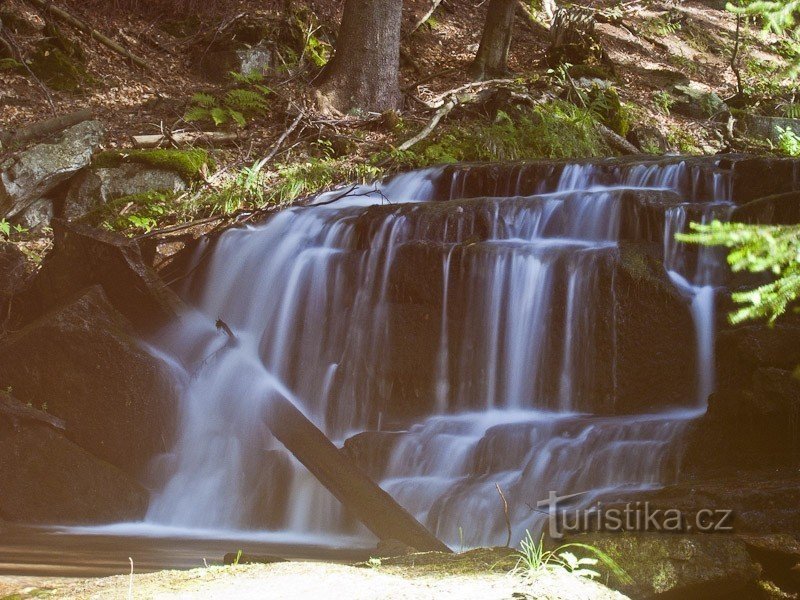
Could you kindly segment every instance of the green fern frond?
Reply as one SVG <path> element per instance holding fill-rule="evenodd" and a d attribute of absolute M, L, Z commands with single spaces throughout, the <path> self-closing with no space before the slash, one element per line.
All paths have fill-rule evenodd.
<path fill-rule="evenodd" d="M 230 120 L 230 116 L 227 110 L 220 107 L 216 107 L 210 110 L 210 115 L 216 126 L 220 126 Z"/>
<path fill-rule="evenodd" d="M 201 92 L 193 95 L 191 99 L 192 103 L 205 108 L 211 108 L 217 105 L 217 100 L 210 94 Z"/>
<path fill-rule="evenodd" d="M 265 111 L 268 106 L 267 101 L 261 93 L 247 89 L 242 88 L 238 88 L 229 91 L 225 96 L 224 103 L 227 107 L 237 110 L 243 113 L 260 113 Z"/>
<path fill-rule="evenodd" d="M 196 122 L 205 120 L 210 118 L 210 111 L 206 108 L 198 106 L 193 106 L 188 110 L 184 116 L 184 120 L 188 122 Z"/>
<path fill-rule="evenodd" d="M 245 116 L 240 112 L 231 108 L 228 108 L 228 112 L 231 118 L 239 127 L 243 127 L 247 124 L 247 120 Z"/>

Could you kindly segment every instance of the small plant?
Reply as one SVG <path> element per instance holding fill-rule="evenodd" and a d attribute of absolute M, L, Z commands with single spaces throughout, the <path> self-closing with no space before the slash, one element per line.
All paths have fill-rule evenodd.
<path fill-rule="evenodd" d="M 552 550 L 545 549 L 543 534 L 538 543 L 534 541 L 529 531 L 526 531 L 526 535 L 520 544 L 519 556 L 516 564 L 511 573 L 527 579 L 532 579 L 543 572 L 555 570 L 564 570 L 577 576 L 592 579 L 599 577 L 601 573 L 591 568 L 601 564 L 607 568 L 622 582 L 629 582 L 630 578 L 620 566 L 608 555 L 594 546 L 575 542 L 564 544 Z M 571 550 L 575 549 L 584 550 L 593 555 L 588 557 L 579 557 Z"/>
<path fill-rule="evenodd" d="M 777 108 L 781 113 L 784 117 L 794 119 L 800 118 L 800 103 L 792 101 L 779 104 Z"/>
<path fill-rule="evenodd" d="M 238 566 L 240 562 L 243 553 L 242 549 L 239 549 L 232 563 L 232 566 Z"/>
<path fill-rule="evenodd" d="M 791 129 L 778 126 L 776 129 L 778 133 L 777 149 L 783 154 L 792 157 L 796 157 L 800 156 L 800 137 Z"/>
<path fill-rule="evenodd" d="M 666 91 L 662 90 L 653 94 L 653 101 L 657 109 L 662 113 L 666 115 L 670 115 L 671 109 L 675 102 L 674 97 Z"/>
<path fill-rule="evenodd" d="M 192 104 L 184 116 L 184 121 L 191 122 L 211 121 L 218 127 L 232 122 L 239 127 L 244 127 L 249 120 L 265 113 L 269 107 L 268 96 L 272 93 L 269 88 L 262 84 L 263 76 L 257 73 L 244 75 L 232 72 L 231 76 L 237 86 L 221 96 L 216 96 L 203 92 L 193 95 L 191 99 Z"/>
<path fill-rule="evenodd" d="M 19 234 L 24 234 L 28 232 L 28 229 L 18 224 L 14 225 L 4 219 L 0 219 L 0 238 L 10 239 L 14 233 Z"/>
<path fill-rule="evenodd" d="M 382 566 L 382 562 L 381 558 L 377 557 L 371 557 L 366 562 L 367 566 L 374 569 Z"/>

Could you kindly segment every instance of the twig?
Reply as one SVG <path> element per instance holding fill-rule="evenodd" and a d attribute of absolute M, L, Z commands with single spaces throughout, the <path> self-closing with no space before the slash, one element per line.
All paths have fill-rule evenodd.
<path fill-rule="evenodd" d="M 744 96 L 744 91 L 741 73 L 738 63 L 738 57 L 740 49 L 740 37 L 742 15 L 738 12 L 736 16 L 735 42 L 730 65 L 733 72 L 736 78 L 737 84 L 737 96 Z"/>
<path fill-rule="evenodd" d="M 458 101 L 455 97 L 452 97 L 442 105 L 428 124 L 420 133 L 405 142 L 398 147 L 398 150 L 403 151 L 407 150 L 417 143 L 426 138 L 435 128 L 444 116 L 445 117 L 457 105 Z"/>
<path fill-rule="evenodd" d="M 508 503 L 506 498 L 498 483 L 495 483 L 496 488 L 501 499 L 503 503 L 504 514 L 507 532 L 507 538 L 505 546 L 506 548 L 510 547 L 511 537 L 512 533 L 510 520 Z"/>
<path fill-rule="evenodd" d="M 481 81 L 471 82 L 466 84 L 442 93 L 434 97 L 432 101 L 428 103 L 431 108 L 438 108 L 444 104 L 445 98 L 452 95 L 469 90 L 473 90 L 477 88 L 483 88 L 498 84 L 505 84 L 514 83 L 514 79 L 505 78 L 500 79 L 492 79 Z"/>
<path fill-rule="evenodd" d="M 134 573 L 134 566 L 132 557 L 129 557 L 130 565 L 131 567 L 130 572 L 129 583 L 128 600 L 133 600 L 133 587 L 134 579 L 133 581 Z"/>
<path fill-rule="evenodd" d="M 21 50 L 11 36 L 2 27 L 2 23 L 0 23 L 0 34 L 7 44 L 14 49 L 20 60 L 19 61 L 23 66 L 34 81 L 36 82 L 43 92 L 50 107 L 53 114 L 56 115 L 57 111 L 51 94 L 47 87 L 31 69 L 24 57 Z"/>
<path fill-rule="evenodd" d="M 300 111 L 290 126 L 279 138 L 268 155 L 265 158 L 264 162 L 267 163 L 276 155 L 281 146 L 292 132 L 296 129 L 305 115 L 304 111 Z"/>

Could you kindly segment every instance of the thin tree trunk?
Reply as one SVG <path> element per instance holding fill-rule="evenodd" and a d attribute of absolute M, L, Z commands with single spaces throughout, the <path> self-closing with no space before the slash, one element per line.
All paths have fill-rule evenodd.
<path fill-rule="evenodd" d="M 402 0 L 346 0 L 334 57 L 323 74 L 318 93 L 320 108 L 344 113 L 354 109 L 366 111 L 382 112 L 399 107 L 400 100 L 399 75 L 400 39 Z"/>
<path fill-rule="evenodd" d="M 508 72 L 507 65 L 508 54 L 512 36 L 514 19 L 516 8 L 516 0 L 490 0 L 479 49 L 474 60 L 469 69 L 469 73 L 474 79 L 479 80 L 504 76 Z"/>

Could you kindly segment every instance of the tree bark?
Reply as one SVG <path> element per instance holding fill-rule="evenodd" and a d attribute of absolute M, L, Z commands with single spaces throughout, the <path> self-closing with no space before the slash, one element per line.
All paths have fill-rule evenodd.
<path fill-rule="evenodd" d="M 504 76 L 508 72 L 507 65 L 508 54 L 511 43 L 516 5 L 516 0 L 490 0 L 489 5 L 479 48 L 475 58 L 469 69 L 469 73 L 474 79 L 479 80 Z"/>
<path fill-rule="evenodd" d="M 334 57 L 323 73 L 318 98 L 322 110 L 345 113 L 354 109 L 375 112 L 382 112 L 400 107 L 399 69 L 402 0 L 346 0 Z"/>

